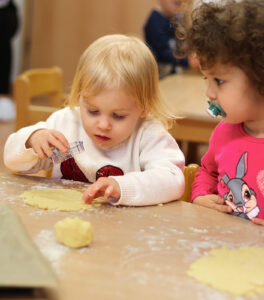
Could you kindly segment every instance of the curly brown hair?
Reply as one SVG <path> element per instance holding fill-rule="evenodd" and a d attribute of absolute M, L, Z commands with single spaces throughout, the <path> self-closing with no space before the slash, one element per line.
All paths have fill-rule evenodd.
<path fill-rule="evenodd" d="M 186 17 L 180 24 L 176 24 L 176 36 L 183 40 L 180 50 L 186 55 L 194 52 L 198 58 L 202 69 L 206 69 L 210 68 L 218 62 L 225 64 L 229 63 L 242 69 L 261 94 L 264 94 L 264 0 L 243 0 L 239 2 L 232 0 L 227 0 L 220 3 L 211 2 L 202 4 L 193 10 L 190 18 Z M 189 18 L 192 21 L 188 22 Z"/>

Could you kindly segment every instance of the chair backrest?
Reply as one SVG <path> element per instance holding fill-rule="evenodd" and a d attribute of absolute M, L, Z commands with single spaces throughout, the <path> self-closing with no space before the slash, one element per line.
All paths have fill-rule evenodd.
<path fill-rule="evenodd" d="M 178 200 L 180 200 L 189 202 L 190 201 L 191 195 L 192 184 L 195 178 L 196 174 L 199 170 L 200 166 L 197 164 L 189 164 L 187 167 L 186 165 L 184 170 L 185 184 L 185 188 L 183 196 Z"/>
<path fill-rule="evenodd" d="M 16 103 L 17 113 L 16 130 L 26 126 L 31 125 L 40 121 L 46 120 L 49 115 L 55 111 L 61 108 L 65 100 L 65 97 L 63 91 L 63 77 L 62 70 L 58 67 L 52 67 L 54 68 L 32 69 L 24 72 L 15 80 L 14 87 L 14 95 Z M 41 104 L 32 102 L 38 98 L 42 99 Z"/>

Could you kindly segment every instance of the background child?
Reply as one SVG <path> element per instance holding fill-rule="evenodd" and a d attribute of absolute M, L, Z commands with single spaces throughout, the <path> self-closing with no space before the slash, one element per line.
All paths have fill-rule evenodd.
<path fill-rule="evenodd" d="M 187 68 L 188 66 L 188 58 L 179 59 L 174 56 L 177 51 L 177 44 L 179 40 L 175 38 L 174 29 L 171 23 L 175 18 L 180 18 L 182 15 L 184 3 L 190 0 L 159 0 L 157 6 L 152 11 L 144 27 L 145 41 L 152 51 L 158 63 L 159 68 L 160 78 L 170 74 L 180 72 L 182 67 Z"/>
<path fill-rule="evenodd" d="M 110 35 L 100 38 L 88 47 L 81 57 L 75 75 L 69 100 L 69 106 L 52 114 L 45 122 L 40 122 L 35 125 L 24 128 L 11 135 L 6 142 L 4 153 L 4 160 L 7 167 L 16 172 L 25 173 L 32 173 L 52 167 L 51 159 L 45 159 L 52 156 L 51 147 L 55 147 L 66 153 L 69 142 L 83 141 L 85 151 L 74 157 L 53 166 L 52 177 L 69 179 L 93 183 L 84 194 L 83 198 L 86 203 L 99 196 L 105 196 L 113 204 L 136 205 L 148 205 L 171 201 L 180 197 L 184 189 L 184 156 L 173 138 L 165 129 L 163 125 L 167 126 L 172 116 L 159 95 L 158 72 L 156 61 L 147 46 L 137 38 L 120 35 Z"/>
<path fill-rule="evenodd" d="M 223 119 L 215 129 L 211 137 L 208 151 L 202 159 L 200 171 L 193 185 L 192 196 L 192 202 L 224 212 L 231 212 L 235 215 L 251 220 L 256 223 L 264 225 L 264 161 L 263 157 L 264 149 L 264 20 L 264 2 L 260 0 L 249 1 L 245 0 L 240 2 L 231 1 L 203 4 L 193 11 L 191 26 L 179 27 L 177 33 L 187 40 L 184 46 L 186 51 L 193 51 L 199 59 L 201 70 L 208 82 L 208 86 L 206 96 L 214 103 L 220 106 L 224 110 Z"/>

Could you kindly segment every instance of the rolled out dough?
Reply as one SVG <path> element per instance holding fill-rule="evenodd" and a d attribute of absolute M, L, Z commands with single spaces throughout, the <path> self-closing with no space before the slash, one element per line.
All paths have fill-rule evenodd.
<path fill-rule="evenodd" d="M 93 236 L 93 231 L 90 222 L 82 220 L 78 218 L 65 218 L 65 219 L 58 221 L 55 225 L 55 231 L 58 241 L 63 244 L 69 247 L 76 248 L 87 246 L 91 243 Z"/>
<path fill-rule="evenodd" d="M 29 205 L 38 207 L 38 208 L 51 210 L 70 211 L 89 210 L 93 205 L 88 205 L 83 202 L 82 197 L 82 193 L 76 190 L 66 189 L 52 189 L 46 188 L 48 189 L 34 189 L 26 191 L 20 195 L 24 200 L 25 203 Z"/>
<path fill-rule="evenodd" d="M 192 264 L 187 272 L 188 275 L 201 282 L 209 285 L 219 290 L 228 292 L 236 296 L 241 295 L 249 295 L 252 293 L 264 294 L 264 248 L 246 247 L 238 249 L 230 249 L 224 246 L 217 249 L 213 249 L 209 252 L 208 256 L 200 258 Z"/>

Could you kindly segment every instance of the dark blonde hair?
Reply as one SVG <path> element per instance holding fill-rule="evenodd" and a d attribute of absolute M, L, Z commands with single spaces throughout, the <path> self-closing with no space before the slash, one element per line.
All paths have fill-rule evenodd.
<path fill-rule="evenodd" d="M 141 108 L 150 116 L 162 122 L 167 129 L 174 116 L 161 97 L 159 88 L 158 69 L 155 59 L 148 47 L 138 38 L 119 34 L 102 36 L 91 44 L 83 53 L 79 61 L 73 82 L 71 92 L 68 101 L 68 105 L 72 108 L 79 105 L 79 101 L 81 96 L 87 101 L 98 94 L 104 89 L 109 88 L 121 88 L 135 97 L 137 101 L 137 105 Z"/>
<path fill-rule="evenodd" d="M 264 94 L 264 0 L 243 0 L 239 2 L 232 0 L 222 1 L 218 3 L 204 3 L 194 9 L 191 15 L 191 20 L 189 23 L 186 18 L 181 24 L 176 24 L 176 33 L 177 37 L 183 40 L 180 50 L 186 54 L 196 53 L 202 69 L 207 69 L 219 62 L 225 64 L 231 64 L 242 69 L 261 94 Z"/>

